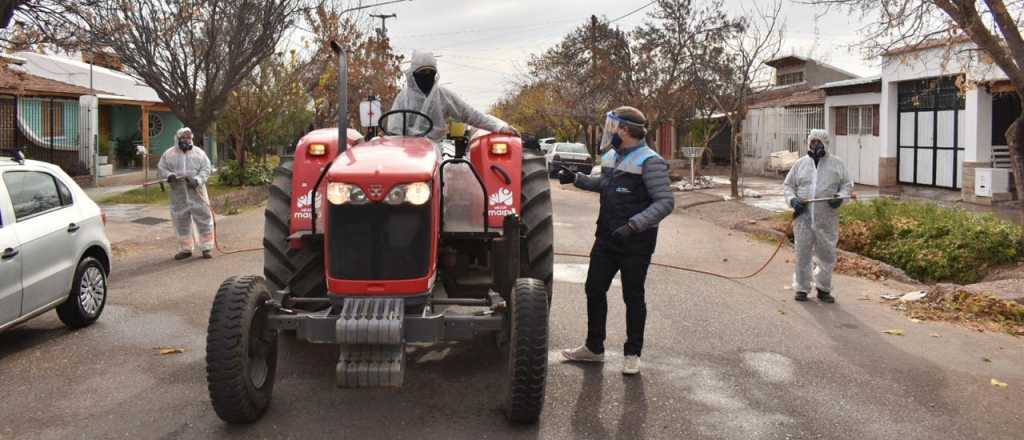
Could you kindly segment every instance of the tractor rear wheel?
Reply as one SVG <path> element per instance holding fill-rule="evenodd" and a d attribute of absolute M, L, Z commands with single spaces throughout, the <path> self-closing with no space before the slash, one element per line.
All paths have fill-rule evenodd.
<path fill-rule="evenodd" d="M 255 276 L 230 277 L 222 283 L 216 294 L 209 317 L 206 353 L 206 364 L 208 388 L 213 407 L 220 418 L 229 423 L 250 423 L 258 420 L 269 406 L 275 379 L 277 356 L 277 332 L 269 328 L 268 319 L 271 309 L 266 304 L 271 298 L 267 285 L 261 277 Z"/>
<path fill-rule="evenodd" d="M 287 238 L 290 234 L 290 227 L 292 199 L 293 158 L 283 158 L 280 165 L 275 169 L 265 213 L 264 250 L 264 275 L 273 289 L 278 290 L 288 287 L 294 297 L 322 297 L 326 295 L 326 280 L 323 267 L 324 259 L 323 246 L 304 246 L 298 249 L 291 249 Z M 316 204 L 311 200 L 311 209 Z"/>
<path fill-rule="evenodd" d="M 509 421 L 517 423 L 535 423 L 538 419 L 544 404 L 548 348 L 548 296 L 545 284 L 541 280 L 526 278 L 522 278 L 517 280 L 511 296 L 511 302 L 506 316 L 509 322 L 510 338 L 508 349 L 508 381 L 505 399 L 506 415 Z"/>
<path fill-rule="evenodd" d="M 521 219 L 524 229 L 524 238 L 521 242 L 521 276 L 541 280 L 548 297 L 548 305 L 551 300 L 554 256 L 553 243 L 553 215 L 550 185 L 545 157 L 524 150 L 523 156 L 522 177 Z"/>

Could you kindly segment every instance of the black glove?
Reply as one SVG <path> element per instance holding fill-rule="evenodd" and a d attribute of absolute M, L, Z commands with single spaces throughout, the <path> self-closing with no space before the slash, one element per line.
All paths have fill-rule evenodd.
<path fill-rule="evenodd" d="M 166 180 L 168 183 L 172 183 L 176 181 L 178 178 L 175 174 L 171 174 L 167 176 Z"/>
<path fill-rule="evenodd" d="M 187 185 L 191 188 L 195 188 L 199 186 L 199 182 L 193 177 L 186 177 L 185 180 Z"/>
<path fill-rule="evenodd" d="M 833 209 L 837 209 L 842 205 L 843 201 L 843 199 L 837 198 L 840 196 L 837 194 L 834 199 L 828 201 L 828 205 Z"/>
<path fill-rule="evenodd" d="M 556 176 L 561 184 L 570 184 L 575 182 L 577 177 L 575 173 L 571 171 L 564 167 L 559 167 L 556 172 Z"/>
<path fill-rule="evenodd" d="M 800 216 L 807 208 L 805 204 L 797 198 L 795 196 L 790 202 L 790 206 L 794 209 L 794 213 L 793 217 L 796 218 Z"/>
<path fill-rule="evenodd" d="M 623 240 L 627 238 L 631 235 L 636 232 L 632 226 L 628 223 L 613 231 L 613 237 L 620 240 Z"/>

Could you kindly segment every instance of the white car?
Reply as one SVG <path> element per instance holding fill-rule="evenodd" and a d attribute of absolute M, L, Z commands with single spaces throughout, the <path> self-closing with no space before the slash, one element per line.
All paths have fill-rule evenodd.
<path fill-rule="evenodd" d="M 546 155 L 551 149 L 557 142 L 556 138 L 551 137 L 549 138 L 542 138 L 538 140 L 541 149 Z"/>
<path fill-rule="evenodd" d="M 584 144 L 580 143 L 557 143 L 545 154 L 549 175 L 553 176 L 558 168 L 566 168 L 574 172 L 582 172 L 589 175 L 594 165 L 592 157 Z"/>
<path fill-rule="evenodd" d="M 107 298 L 107 279 L 111 269 L 111 248 L 104 231 L 105 217 L 101 210 L 69 176 L 55 165 L 31 160 L 20 163 L 8 158 L 0 158 L 0 331 L 13 327 L 54 308 L 64 325 L 74 328 L 86 326 L 98 319 L 104 308 Z"/>

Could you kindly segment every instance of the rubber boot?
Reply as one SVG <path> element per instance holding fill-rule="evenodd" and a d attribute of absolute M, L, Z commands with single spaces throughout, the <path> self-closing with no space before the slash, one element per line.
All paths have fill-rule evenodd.
<path fill-rule="evenodd" d="M 817 289 L 817 296 L 819 300 L 824 303 L 835 303 L 835 297 L 831 296 L 830 292 L 821 290 L 822 289 Z"/>
<path fill-rule="evenodd" d="M 173 256 L 175 260 L 183 260 L 188 258 L 192 256 L 192 255 L 191 251 L 182 251 Z"/>
<path fill-rule="evenodd" d="M 798 291 L 797 293 L 796 291 L 795 298 L 793 298 L 797 301 L 802 302 L 808 301 L 808 296 L 807 292 Z"/>
<path fill-rule="evenodd" d="M 208 250 L 204 250 L 203 252 L 202 250 L 202 258 L 206 259 L 210 259 L 213 258 L 212 253 L 212 252 Z"/>

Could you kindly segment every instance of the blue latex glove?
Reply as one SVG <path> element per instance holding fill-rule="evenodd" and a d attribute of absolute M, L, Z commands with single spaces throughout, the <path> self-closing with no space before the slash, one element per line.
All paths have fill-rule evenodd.
<path fill-rule="evenodd" d="M 634 233 L 636 232 L 632 226 L 628 223 L 614 230 L 612 236 L 619 240 L 624 240 Z"/>
<path fill-rule="evenodd" d="M 576 173 L 573 172 L 564 167 L 559 167 L 556 171 L 556 176 L 561 184 L 570 184 L 575 182 L 576 178 Z"/>
<path fill-rule="evenodd" d="M 800 216 L 806 210 L 807 206 L 801 201 L 797 198 L 794 197 L 790 202 L 790 206 L 794 209 L 794 213 L 793 217 L 795 218 Z"/>
<path fill-rule="evenodd" d="M 843 199 L 837 198 L 840 196 L 836 195 L 836 198 L 827 202 L 829 206 L 833 209 L 838 209 L 842 204 L 843 203 Z"/>

